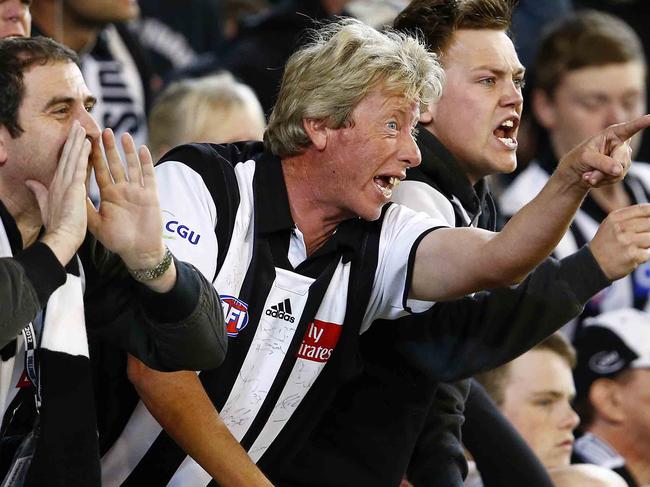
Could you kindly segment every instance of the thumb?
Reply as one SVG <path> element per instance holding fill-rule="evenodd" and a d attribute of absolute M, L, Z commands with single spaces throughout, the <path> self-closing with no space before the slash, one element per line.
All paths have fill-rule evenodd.
<path fill-rule="evenodd" d="M 28 188 L 34 195 L 36 199 L 39 206 L 44 223 L 46 222 L 46 218 L 48 207 L 48 190 L 43 184 L 38 181 L 34 180 L 28 180 L 24 182 Z"/>

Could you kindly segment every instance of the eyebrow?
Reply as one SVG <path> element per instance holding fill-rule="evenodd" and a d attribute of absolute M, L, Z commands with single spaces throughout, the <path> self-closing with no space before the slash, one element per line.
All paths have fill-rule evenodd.
<path fill-rule="evenodd" d="M 486 70 L 498 75 L 503 76 L 507 74 L 506 70 L 495 68 L 487 65 L 483 65 L 475 68 L 471 71 L 479 71 Z M 515 75 L 521 75 L 525 74 L 526 68 L 520 65 L 513 73 Z"/>
<path fill-rule="evenodd" d="M 72 104 L 76 99 L 72 97 L 55 97 L 50 99 L 46 105 L 44 109 L 47 110 L 52 107 L 58 104 Z M 89 96 L 84 99 L 84 104 L 90 104 L 94 106 L 97 102 L 97 98 L 93 96 Z"/>
<path fill-rule="evenodd" d="M 542 391 L 530 393 L 532 398 L 546 397 L 550 396 L 554 399 L 562 399 L 565 395 L 558 391 L 549 390 L 545 391 Z M 575 392 L 572 392 L 568 397 L 571 402 L 575 397 Z"/>

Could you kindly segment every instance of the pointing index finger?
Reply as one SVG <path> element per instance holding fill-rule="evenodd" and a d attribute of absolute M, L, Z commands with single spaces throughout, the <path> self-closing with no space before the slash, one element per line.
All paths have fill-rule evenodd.
<path fill-rule="evenodd" d="M 630 121 L 618 124 L 611 126 L 612 131 L 620 140 L 624 141 L 631 138 L 633 136 L 638 132 L 650 126 L 650 113 Z"/>

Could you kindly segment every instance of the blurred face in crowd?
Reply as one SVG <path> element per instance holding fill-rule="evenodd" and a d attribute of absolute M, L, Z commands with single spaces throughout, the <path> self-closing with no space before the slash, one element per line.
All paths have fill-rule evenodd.
<path fill-rule="evenodd" d="M 523 105 L 522 90 L 524 69 L 519 61 L 512 42 L 504 31 L 494 30 L 460 29 L 453 34 L 448 48 L 443 52 L 441 60 L 446 74 L 446 80 L 442 95 L 438 102 L 433 104 L 423 119 L 426 128 L 438 138 L 452 154 L 473 183 L 490 174 L 512 172 L 516 167 L 517 133 Z M 432 121 L 428 124 L 426 116 L 432 116 Z"/>
<path fill-rule="evenodd" d="M 86 86 L 78 66 L 71 62 L 56 62 L 33 67 L 24 73 L 25 94 L 18 113 L 19 124 L 23 130 L 22 134 L 13 140 L 5 126 L 0 126 L 0 133 L 3 159 L 8 161 L 7 168 L 13 180 L 19 185 L 27 179 L 35 179 L 48 187 L 55 170 L 64 144 L 74 121 L 78 120 L 85 129 L 89 138 L 98 139 L 100 130 L 90 113 L 95 101 Z"/>
<path fill-rule="evenodd" d="M 575 391 L 571 368 L 565 359 L 550 350 L 533 350 L 512 361 L 508 368 L 503 403 L 500 408 L 504 414 L 513 424 L 547 468 L 568 465 L 573 444 L 573 430 L 580 422 L 570 403 L 575 395 Z"/>
<path fill-rule="evenodd" d="M 634 439 L 633 443 L 638 445 L 638 451 L 647 452 L 650 447 L 650 369 L 638 369 L 626 370 L 620 378 L 614 381 L 617 386 L 619 395 L 623 400 L 617 402 L 622 417 L 621 426 L 626 435 L 631 435 Z"/>
<path fill-rule="evenodd" d="M 561 157 L 580 142 L 612 124 L 624 122 L 643 115 L 646 109 L 645 88 L 645 67 L 640 61 L 587 67 L 568 72 L 564 75 L 551 97 L 540 91 L 535 91 L 533 99 L 535 116 L 543 127 L 548 129 L 557 158 Z M 633 140 L 632 146 L 638 148 L 641 139 L 637 136 Z"/>
<path fill-rule="evenodd" d="M 0 0 L 0 38 L 4 38 L 14 36 L 29 37 L 31 32 L 31 16 L 29 8 L 31 0 Z"/>
<path fill-rule="evenodd" d="M 103 25 L 112 22 L 122 22 L 131 20 L 137 18 L 140 12 L 137 0 L 63 0 L 67 13 L 80 23 L 91 25 Z"/>

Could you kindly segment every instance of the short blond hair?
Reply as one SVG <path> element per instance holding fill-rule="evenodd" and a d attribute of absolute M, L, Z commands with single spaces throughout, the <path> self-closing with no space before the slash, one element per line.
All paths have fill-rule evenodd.
<path fill-rule="evenodd" d="M 170 84 L 158 97 L 149 115 L 149 148 L 153 154 L 159 154 L 163 147 L 173 147 L 184 143 L 193 142 L 197 134 L 205 133 L 208 126 L 219 124 L 222 116 L 233 111 L 248 111 L 251 117 L 251 124 L 259 128 L 260 133 L 264 131 L 265 121 L 262 108 L 251 88 L 239 82 L 227 71 L 217 74 L 195 79 L 186 79 Z M 226 142 L 220 139 L 212 142 Z"/>
<path fill-rule="evenodd" d="M 380 32 L 354 19 L 342 19 L 325 25 L 312 33 L 312 41 L 294 53 L 287 62 L 277 101 L 271 114 L 264 140 L 268 149 L 279 157 L 295 156 L 312 144 L 303 126 L 303 119 L 327 120 L 329 128 L 340 128 L 349 121 L 353 109 L 370 92 L 378 88 L 388 94 L 402 96 L 409 100 L 427 104 L 439 97 L 442 91 L 444 73 L 436 59 L 436 55 L 429 52 L 419 38 L 391 30 Z"/>
<path fill-rule="evenodd" d="M 498 406 L 501 407 L 505 401 L 505 391 L 509 382 L 509 378 L 510 366 L 513 362 L 509 362 L 497 368 L 476 375 L 475 378 L 485 389 Z M 567 365 L 571 369 L 575 368 L 576 364 L 576 353 L 575 349 L 571 344 L 560 332 L 556 332 L 544 340 L 533 347 L 530 351 L 549 351 L 559 356 Z"/>

